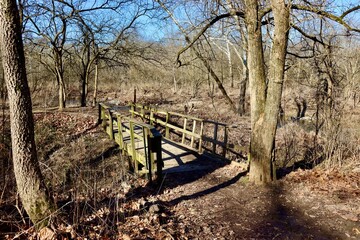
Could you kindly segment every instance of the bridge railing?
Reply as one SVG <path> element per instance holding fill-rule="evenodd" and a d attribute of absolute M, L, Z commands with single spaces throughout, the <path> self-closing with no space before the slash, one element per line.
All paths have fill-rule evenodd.
<path fill-rule="evenodd" d="M 144 123 L 123 115 L 113 110 L 108 106 L 100 102 L 99 107 L 99 122 L 111 139 L 113 139 L 119 146 L 122 152 L 125 153 L 131 157 L 134 170 L 138 174 L 146 174 L 149 179 L 152 180 L 152 176 L 156 171 L 156 175 L 161 178 L 163 165 L 161 153 L 161 135 L 154 126 Z"/>
<path fill-rule="evenodd" d="M 201 153 L 205 150 L 218 155 L 225 157 L 230 153 L 236 156 L 244 159 L 244 156 L 235 149 L 244 149 L 242 148 L 228 143 L 228 132 L 229 128 L 226 124 L 208 120 L 170 111 L 166 111 L 137 103 L 135 104 L 130 104 L 130 112 L 133 117 L 138 116 L 144 120 L 148 120 L 151 125 L 155 123 L 165 130 L 165 138 L 169 139 L 171 138 L 170 133 L 174 133 L 177 137 L 176 141 Z"/>
<path fill-rule="evenodd" d="M 163 110 L 139 104 L 130 104 L 130 112 L 133 117 L 138 116 L 145 120 L 149 121 L 150 124 L 156 124 L 162 127 L 165 131 L 165 138 L 171 139 L 171 133 L 177 136 L 177 142 L 181 143 L 181 144 L 196 150 L 199 152 L 202 152 L 202 139 L 204 123 L 204 120 L 199 118 L 179 113 L 168 111 Z"/>

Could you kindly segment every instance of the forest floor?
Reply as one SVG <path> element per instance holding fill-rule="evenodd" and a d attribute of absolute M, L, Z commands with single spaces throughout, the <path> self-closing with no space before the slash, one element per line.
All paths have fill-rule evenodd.
<path fill-rule="evenodd" d="M 53 190 L 59 210 L 57 214 L 56 231 L 59 239 L 247 239 L 360 239 L 360 164 L 342 168 L 325 168 L 319 167 L 309 170 L 295 170 L 269 186 L 256 186 L 248 182 L 246 165 L 234 161 L 230 163 L 215 159 L 203 164 L 208 167 L 197 171 L 166 174 L 161 185 L 150 184 L 128 172 L 116 146 L 96 124 L 96 109 L 86 108 L 71 108 L 64 112 L 50 111 L 35 111 L 38 150 L 42 169 L 48 184 Z M 0 239 L 36 239 L 37 235 L 11 190 L 9 185 L 3 192 L 9 192 L 7 197 L 1 198 L 0 211 Z"/>

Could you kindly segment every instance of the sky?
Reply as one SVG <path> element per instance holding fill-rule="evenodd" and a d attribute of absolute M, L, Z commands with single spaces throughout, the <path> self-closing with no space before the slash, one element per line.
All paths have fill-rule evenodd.
<path fill-rule="evenodd" d="M 147 40 L 151 40 L 156 41 L 164 38 L 177 36 L 178 28 L 171 23 L 171 19 L 167 21 L 167 24 L 163 22 L 159 22 L 158 20 L 151 20 L 144 18 L 143 21 L 147 21 L 146 28 L 141 31 L 141 35 Z M 327 2 L 331 4 L 329 11 L 335 14 L 339 14 L 344 11 L 345 7 L 350 6 L 354 6 L 360 4 L 360 0 L 331 0 Z M 360 9 L 355 12 L 350 14 L 346 17 L 347 20 L 351 20 L 355 27 L 360 28 Z M 179 20 L 186 24 L 186 20 L 184 9 L 178 8 L 176 9 L 175 14 Z M 178 37 L 183 39 L 180 35 Z"/>

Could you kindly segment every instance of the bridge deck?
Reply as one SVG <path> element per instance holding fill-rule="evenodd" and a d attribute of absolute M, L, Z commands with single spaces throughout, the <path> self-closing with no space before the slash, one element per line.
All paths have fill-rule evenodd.
<path fill-rule="evenodd" d="M 164 172 L 179 172 L 203 169 L 208 168 L 211 164 L 209 160 L 215 155 L 225 158 L 228 151 L 235 153 L 228 143 L 228 125 L 174 112 L 171 112 L 153 108 L 139 104 L 131 104 L 130 107 L 124 107 L 109 106 L 99 103 L 99 120 L 107 134 L 119 144 L 121 150 L 131 157 L 135 172 L 141 174 L 146 174 L 150 180 L 155 172 L 159 177 Z"/>
<path fill-rule="evenodd" d="M 187 164 L 193 162 L 197 160 L 205 160 L 206 158 L 198 153 L 194 150 L 173 141 L 163 138 L 162 139 L 161 143 L 162 149 L 162 159 L 164 163 L 163 171 L 164 173 L 189 171 L 202 169 L 206 168 L 206 164 Z M 142 155 L 146 154 L 145 153 L 144 148 L 144 143 L 138 139 L 135 143 L 135 147 L 136 151 Z M 128 132 L 123 130 L 122 134 L 124 142 L 129 145 L 131 141 L 130 136 Z M 123 129 L 129 129 L 128 124 L 123 124 Z M 115 140 L 118 136 L 118 131 L 119 130 L 115 129 Z M 135 131 L 137 134 L 141 134 L 141 130 L 139 129 Z"/>

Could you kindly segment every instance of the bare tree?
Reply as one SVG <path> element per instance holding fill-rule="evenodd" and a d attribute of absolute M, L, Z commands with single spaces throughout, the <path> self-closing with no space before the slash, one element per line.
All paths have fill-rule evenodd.
<path fill-rule="evenodd" d="M 314 41 L 322 42 L 317 37 L 307 33 L 299 27 L 293 22 L 290 13 L 298 14 L 300 12 L 305 12 L 312 16 L 326 18 L 343 26 L 349 31 L 353 31 L 360 32 L 359 30 L 349 25 L 346 19 L 348 15 L 360 9 L 359 5 L 350 8 L 337 16 L 324 10 L 324 6 L 317 4 L 313 4 L 308 1 L 304 1 L 303 4 L 289 4 L 284 0 L 271 0 L 269 3 L 256 0 L 245 0 L 241 10 L 221 13 L 206 21 L 202 28 L 192 39 L 187 41 L 189 44 L 179 52 L 179 56 L 188 49 L 193 47 L 194 43 L 214 24 L 223 19 L 236 15 L 243 19 L 246 29 L 248 47 L 247 60 L 247 64 L 249 72 L 251 116 L 251 124 L 252 128 L 250 148 L 250 180 L 256 183 L 266 183 L 274 180 L 276 177 L 274 166 L 274 148 L 276 129 L 282 93 L 282 87 L 284 79 L 286 57 L 289 38 L 289 32 L 291 27 L 297 30 L 302 35 Z M 266 30 L 268 34 L 265 35 L 263 26 L 267 26 Z M 270 35 L 269 39 L 263 38 Z M 268 42 L 269 44 L 263 45 Z"/>
<path fill-rule="evenodd" d="M 52 0 L 50 1 L 28 1 L 27 5 L 25 8 L 25 13 L 29 22 L 26 30 L 31 37 L 29 38 L 36 47 L 37 45 L 37 52 L 39 55 L 39 61 L 51 72 L 52 72 L 56 80 L 58 91 L 58 105 L 61 111 L 66 105 L 66 86 L 64 76 L 65 69 L 64 68 L 64 57 L 66 53 L 66 42 L 70 21 L 73 14 L 72 10 L 67 8 L 61 1 Z"/>
<path fill-rule="evenodd" d="M 83 1 L 64 1 L 60 0 L 42 1 L 27 0 L 27 4 L 24 8 L 27 20 L 26 29 L 27 34 L 30 35 L 29 39 L 34 44 L 39 55 L 39 61 L 46 66 L 48 70 L 52 72 L 55 77 L 58 88 L 59 108 L 61 111 L 66 105 L 66 85 L 64 76 L 65 72 L 65 58 L 74 40 L 74 32 L 76 32 L 77 26 L 81 26 L 80 30 L 83 34 L 82 39 L 86 47 L 83 47 L 80 54 L 82 58 L 82 72 L 80 75 L 84 80 L 81 87 L 83 95 L 86 95 L 88 76 L 90 70 L 89 68 L 93 62 L 90 45 L 94 49 L 94 43 L 92 33 L 84 24 L 84 15 L 93 16 L 96 14 L 102 15 L 97 11 L 112 11 L 116 12 L 122 5 L 133 1 L 131 0 L 118 0 L 114 1 L 102 0 L 93 1 L 90 5 Z M 109 12 L 102 14 L 109 17 Z M 94 24 L 97 24 L 95 20 Z"/>
<path fill-rule="evenodd" d="M 132 45 L 130 50 L 125 44 L 131 35 L 136 35 L 136 24 L 138 19 L 147 13 L 152 10 L 152 5 L 144 4 L 139 4 L 137 0 L 123 0 L 118 2 L 115 6 L 91 10 L 84 12 L 76 11 L 74 19 L 77 23 L 78 34 L 76 39 L 72 39 L 74 51 L 79 63 L 79 71 L 81 90 L 81 106 L 86 106 L 86 100 L 88 92 L 88 88 L 90 73 L 96 70 L 100 61 L 111 62 L 116 65 L 122 65 L 124 61 L 122 58 L 140 49 Z M 96 95 L 98 80 L 98 73 L 96 73 L 94 84 L 94 95 Z M 122 17 L 128 9 L 132 9 L 132 15 L 128 14 L 126 18 Z M 108 15 L 115 16 L 120 16 L 110 21 Z M 93 19 L 94 16 L 98 16 L 95 22 Z M 118 20 L 120 17 L 121 21 Z M 103 18 L 99 16 L 104 16 Z"/>
<path fill-rule="evenodd" d="M 2 59 L 8 93 L 11 119 L 11 132 L 14 169 L 18 191 L 25 209 L 33 223 L 40 228 L 46 226 L 53 209 L 52 201 L 50 199 L 39 166 L 34 138 L 34 127 L 32 113 L 32 107 L 30 93 L 27 81 L 25 65 L 25 59 L 22 40 L 19 14 L 15 0 L 2 0 L 0 3 L 0 38 Z"/>
<path fill-rule="evenodd" d="M 200 60 L 209 73 L 209 75 L 213 78 L 226 101 L 229 105 L 232 111 L 235 112 L 237 111 L 236 107 L 234 103 L 227 93 L 227 92 L 222 83 L 222 82 L 212 67 L 209 61 L 204 57 L 200 51 L 200 50 L 195 47 L 194 48 L 190 48 L 192 49 L 192 53 Z M 195 42 L 191 42 L 190 37 L 187 32 L 186 30 L 180 23 L 175 16 L 166 5 L 162 1 L 158 0 L 155 1 L 167 12 L 167 13 L 175 24 L 179 29 L 184 36 L 185 40 L 188 44 L 192 46 Z M 184 52 L 190 47 L 183 49 L 178 53 L 178 56 Z M 177 58 L 177 62 L 181 67 L 182 64 L 179 58 Z M 199 38 L 202 34 L 198 36 L 197 37 L 198 40 Z"/>

